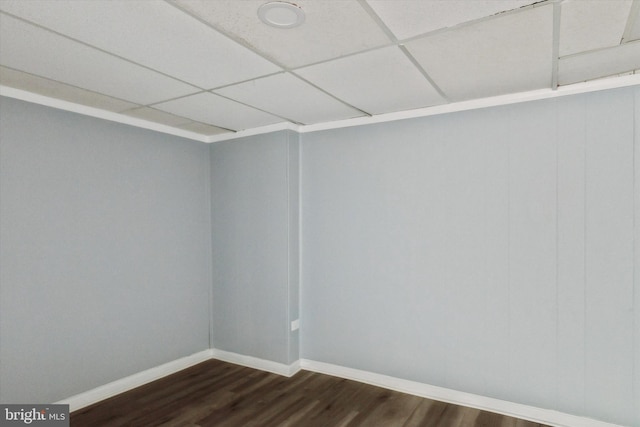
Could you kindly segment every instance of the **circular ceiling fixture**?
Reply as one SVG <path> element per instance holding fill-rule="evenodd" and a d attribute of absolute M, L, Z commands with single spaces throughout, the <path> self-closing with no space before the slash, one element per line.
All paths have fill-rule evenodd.
<path fill-rule="evenodd" d="M 258 15 L 261 21 L 270 26 L 283 29 L 287 29 L 296 27 L 302 24 L 305 19 L 304 11 L 298 6 L 292 3 L 280 1 L 273 1 L 261 5 L 258 10 Z"/>

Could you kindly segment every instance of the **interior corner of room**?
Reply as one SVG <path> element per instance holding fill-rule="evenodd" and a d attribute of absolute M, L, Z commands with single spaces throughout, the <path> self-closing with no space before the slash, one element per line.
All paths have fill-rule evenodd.
<path fill-rule="evenodd" d="M 1 317 L 1 401 L 61 401 L 150 369 L 139 378 L 94 392 L 94 400 L 213 356 L 288 376 L 301 367 L 394 387 L 383 376 L 462 392 L 494 399 L 632 426 L 638 375 L 638 248 L 638 105 L 640 89 L 633 87 L 377 125 L 300 134 L 282 131 L 214 144 L 204 144 L 6 98 L 1 98 L 0 143 Z M 86 394 L 73 401 L 80 407 L 93 402 Z"/>
<path fill-rule="evenodd" d="M 230 76 L 242 82 L 193 83 L 204 74 L 173 78 L 185 69 L 136 64 L 81 36 L 94 30 L 81 26 L 76 41 L 43 12 L 17 1 L 0 4 L 0 18 L 34 37 L 17 43 L 36 42 L 42 30 L 69 52 L 90 50 L 100 61 L 157 78 L 149 83 L 165 91 L 160 99 L 129 100 L 126 86 L 104 84 L 117 95 L 96 92 L 18 70 L 20 54 L 10 67 L 0 62 L 0 73 L 17 84 L 0 86 L 0 404 L 29 402 L 66 403 L 75 411 L 211 358 L 288 376 L 307 370 L 560 427 L 640 426 L 640 88 L 637 40 L 578 53 L 579 45 L 555 46 L 555 86 L 471 98 L 474 87 L 464 87 L 436 65 L 428 78 L 440 80 L 450 95 L 423 87 L 434 105 L 386 111 L 360 92 L 351 104 L 335 94 L 352 90 L 327 79 L 334 67 L 361 70 L 360 54 L 371 54 L 370 61 L 401 57 L 417 67 L 444 44 L 476 25 L 491 33 L 488 23 L 504 18 L 519 23 L 520 14 L 535 11 L 535 18 L 560 31 L 554 10 L 580 8 L 575 1 L 515 2 L 525 7 L 422 34 L 397 24 L 388 1 L 347 2 L 382 44 L 326 59 L 276 52 L 280 57 L 252 53 L 257 76 Z M 276 80 L 288 89 L 302 87 L 342 113 L 317 117 L 291 100 L 281 116 L 243 96 Z M 244 46 L 225 23 L 209 24 L 193 0 L 133 5 L 131 14 L 156 4 L 188 35 L 190 23 L 204 37 Z M 630 71 L 587 82 L 580 64 L 586 55 L 635 61 Z M 603 15 L 608 18 L 640 10 L 640 0 L 623 1 Z M 625 38 L 640 28 L 626 23 Z M 358 101 L 381 108 L 368 112 Z M 321 2 L 299 2 L 312 10 Z M 33 92 L 17 83 L 29 80 Z"/>

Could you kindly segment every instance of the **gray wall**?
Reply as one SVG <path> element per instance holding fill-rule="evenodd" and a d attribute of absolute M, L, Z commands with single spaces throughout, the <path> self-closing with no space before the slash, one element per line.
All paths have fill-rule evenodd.
<path fill-rule="evenodd" d="M 633 372 L 634 376 L 633 393 L 635 404 L 635 421 L 636 425 L 640 425 L 640 397 L 640 88 L 636 88 L 635 110 L 635 132 L 634 159 L 635 177 L 633 190 L 635 194 L 634 205 L 635 211 L 635 215 L 633 223 L 635 228 L 634 232 L 633 247 L 634 253 L 633 268 L 633 296 L 634 328 L 635 334 L 633 342 L 634 358 Z"/>
<path fill-rule="evenodd" d="M 635 93 L 635 126 L 634 165 L 635 169 L 634 190 L 635 195 L 634 204 L 635 209 L 634 226 L 635 230 L 634 235 L 634 303 L 634 329 L 635 333 L 634 340 L 634 388 L 635 410 L 635 424 L 640 426 L 640 404 L 636 403 L 640 400 L 640 145 L 640 88 L 636 88 Z"/>
<path fill-rule="evenodd" d="M 209 348 L 208 298 L 210 289 L 209 146 L 174 137 L 0 97 L 0 402 L 49 402 L 56 401 L 155 366 Z"/>
<path fill-rule="evenodd" d="M 631 88 L 383 124 L 298 135 L 287 131 L 207 145 L 8 99 L 0 99 L 0 402 L 55 401 L 200 350 L 212 347 L 287 364 L 302 357 L 624 424 L 640 424 L 640 357 L 640 88 Z M 302 314 L 301 342 L 288 325 Z M 302 270 L 301 304 L 298 308 L 299 266 Z"/>
<path fill-rule="evenodd" d="M 640 88 L 624 89 L 390 123 L 302 134 L 301 141 L 302 246 L 302 357 L 622 424 L 640 425 L 639 402 L 640 349 L 639 330 L 640 265 L 637 248 L 639 221 Z"/>
<path fill-rule="evenodd" d="M 213 269 L 213 346 L 217 349 L 228 351 L 281 363 L 289 364 L 298 359 L 298 331 L 292 332 L 289 325 L 298 315 L 298 185 L 298 136 L 290 130 L 214 144 L 211 148 Z"/>

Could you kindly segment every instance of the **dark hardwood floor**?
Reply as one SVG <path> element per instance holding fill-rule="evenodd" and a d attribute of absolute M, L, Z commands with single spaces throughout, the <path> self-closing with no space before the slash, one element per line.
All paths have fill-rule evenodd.
<path fill-rule="evenodd" d="M 460 427 L 475 426 L 498 427 L 540 427 L 540 424 L 475 409 L 435 401 L 326 375 L 302 371 L 290 378 L 215 360 L 210 360 L 75 412 L 71 413 L 71 426 L 145 426 L 261 426 L 349 426 Z"/>

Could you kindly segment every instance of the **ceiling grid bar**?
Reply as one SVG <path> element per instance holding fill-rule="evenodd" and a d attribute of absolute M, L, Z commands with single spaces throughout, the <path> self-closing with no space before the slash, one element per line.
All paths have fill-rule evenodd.
<path fill-rule="evenodd" d="M 414 65 L 418 70 L 433 87 L 438 93 L 448 104 L 451 100 L 439 86 L 435 82 L 429 75 L 427 71 L 422 67 L 414 57 L 408 50 L 404 45 L 399 45 L 399 47 L 405 55 Z"/>
<path fill-rule="evenodd" d="M 407 58 L 417 69 L 442 98 L 447 102 L 451 101 L 444 92 L 435 82 L 407 49 L 404 44 L 402 44 L 380 17 L 365 0 L 358 0 L 358 2 L 369 15 L 396 46 L 398 46 Z"/>
<path fill-rule="evenodd" d="M 201 91 L 206 90 L 194 84 L 180 79 L 168 74 L 153 68 L 124 57 L 77 39 L 69 36 L 36 23 L 15 15 L 0 10 L 0 13 L 45 31 L 90 48 L 118 59 L 129 63 L 172 79 L 184 84 L 191 86 L 195 89 L 199 89 Z"/>
<path fill-rule="evenodd" d="M 640 0 L 634 0 L 630 10 L 628 19 L 626 23 L 622 38 L 621 39 L 621 44 L 626 43 L 630 41 L 629 39 L 632 31 L 635 25 L 640 25 L 640 22 L 637 21 L 640 20 Z"/>
<path fill-rule="evenodd" d="M 144 107 L 148 105 L 146 105 L 133 102 L 114 96 L 110 95 L 106 95 L 95 91 L 71 84 L 63 82 L 58 80 L 40 76 L 21 70 L 3 65 L 0 65 L 1 67 L 31 76 L 37 78 L 48 80 L 55 83 L 94 94 L 103 96 L 111 98 L 115 100 L 135 105 L 135 107 L 128 108 L 118 111 L 119 112 L 127 111 L 131 109 Z"/>
<path fill-rule="evenodd" d="M 264 54 L 264 53 L 250 45 L 243 40 L 230 34 L 218 28 L 214 25 L 188 10 L 173 2 L 168 0 L 163 0 L 182 12 L 190 16 L 242 46 L 250 50 L 257 55 L 279 67 L 286 72 L 301 80 L 346 106 L 361 112 L 367 116 L 371 116 L 371 114 L 356 107 L 350 104 L 303 78 L 294 72 L 292 68 Z M 282 72 L 276 72 L 270 74 L 261 76 L 244 81 L 247 82 L 280 74 Z M 216 88 L 208 91 L 212 91 L 240 84 L 245 82 L 236 82 Z M 294 120 L 283 118 L 293 123 L 299 125 L 303 124 Z M 282 119 L 283 117 L 273 113 L 269 113 Z M 259 109 L 251 105 L 243 104 L 257 109 Z M 237 102 L 237 100 L 230 98 L 226 98 Z M 334 57 L 329 60 L 334 60 Z M 261 110 L 267 113 L 268 111 Z"/>
<path fill-rule="evenodd" d="M 309 85 L 313 87 L 317 90 L 349 107 L 353 109 L 362 113 L 367 116 L 372 116 L 372 114 L 365 111 L 339 98 L 327 91 L 292 71 L 291 70 L 290 74 Z"/>
<path fill-rule="evenodd" d="M 561 57 L 561 59 L 572 58 L 584 56 L 599 52 L 604 52 L 612 50 L 616 50 L 622 46 L 629 45 L 633 45 L 640 44 L 640 40 L 633 40 L 625 43 L 619 44 L 621 45 L 602 47 L 583 51 L 566 55 Z M 607 76 L 602 76 L 605 77 Z"/>
<path fill-rule="evenodd" d="M 358 0 L 358 2 L 361 6 L 387 36 L 391 42 L 397 45 L 399 41 L 393 33 L 366 1 L 367 0 Z"/>
<path fill-rule="evenodd" d="M 250 51 L 285 71 L 289 71 L 285 65 L 261 52 L 250 45 L 240 38 L 234 36 L 224 31 L 213 24 L 188 10 L 173 1 L 163 0 L 168 4 L 172 6 L 181 12 L 189 16 L 205 25 L 218 33 Z"/>
<path fill-rule="evenodd" d="M 387 45 L 377 46 L 361 50 L 355 52 L 349 53 L 326 59 L 290 68 L 288 71 L 295 72 L 304 68 L 320 65 L 342 59 L 348 58 L 362 54 L 373 52 L 387 48 L 394 44 L 389 44 Z"/>
<path fill-rule="evenodd" d="M 497 19 L 511 15 L 521 13 L 532 9 L 550 4 L 563 2 L 565 0 L 544 0 L 518 8 L 504 11 L 480 18 L 470 20 L 453 25 L 440 28 L 415 35 L 405 38 L 399 39 L 398 42 L 402 44 L 406 44 L 412 41 L 439 34 L 457 30 L 463 28 L 476 25 L 480 23 Z M 360 1 L 367 1 L 365 0 L 357 0 Z"/>
<path fill-rule="evenodd" d="M 552 51 L 552 67 L 551 90 L 557 90 L 558 86 L 559 58 L 559 47 L 561 16 L 561 7 L 560 3 L 556 2 L 553 5 L 553 33 L 552 44 L 553 42 Z"/>
<path fill-rule="evenodd" d="M 0 88 L 5 95 L 34 100 L 20 91 L 41 95 L 44 105 L 55 105 L 75 111 L 70 102 L 101 118 L 95 108 L 122 116 L 122 123 L 156 122 L 163 133 L 167 127 L 179 130 L 178 119 L 190 120 L 196 133 L 217 140 L 285 128 L 307 131 L 352 123 L 368 123 L 465 109 L 467 105 L 493 105 L 501 99 L 538 97 L 537 91 L 550 91 L 546 96 L 559 96 L 586 86 L 598 89 L 614 78 L 640 85 L 640 39 L 640 0 L 622 0 L 614 7 L 596 2 L 557 0 L 525 0 L 477 1 L 472 6 L 463 1 L 430 2 L 362 0 L 343 2 L 316 0 L 286 0 L 307 15 L 301 28 L 271 28 L 260 23 L 258 9 L 270 0 L 221 1 L 157 0 L 134 7 L 110 2 L 24 2 L 0 0 L 0 17 L 6 25 L 0 26 Z"/>
<path fill-rule="evenodd" d="M 282 116 L 270 111 L 265 110 L 249 104 L 240 101 L 221 94 L 210 91 L 208 92 L 214 95 L 242 105 L 271 115 L 279 118 L 285 121 L 287 121 L 297 125 L 303 125 L 303 123 L 298 122 L 292 119 Z"/>

